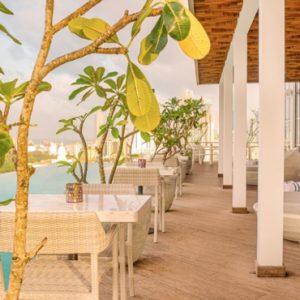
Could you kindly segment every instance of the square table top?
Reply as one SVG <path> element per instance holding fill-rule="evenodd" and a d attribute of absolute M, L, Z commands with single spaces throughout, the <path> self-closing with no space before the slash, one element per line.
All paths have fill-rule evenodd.
<path fill-rule="evenodd" d="M 29 195 L 29 213 L 56 213 L 95 212 L 101 222 L 114 223 L 133 223 L 138 221 L 138 216 L 142 209 L 146 209 L 151 207 L 151 196 L 147 195 L 83 195 L 83 202 L 79 203 L 67 203 L 65 194 L 51 195 L 44 195 Z M 13 202 L 8 205 L 0 207 L 0 213 L 5 212 L 15 212 L 15 203 Z"/>

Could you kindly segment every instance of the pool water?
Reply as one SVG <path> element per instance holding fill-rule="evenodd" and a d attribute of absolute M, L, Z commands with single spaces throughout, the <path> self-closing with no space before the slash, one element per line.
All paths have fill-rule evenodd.
<path fill-rule="evenodd" d="M 40 167 L 36 169 L 35 173 L 32 177 L 30 183 L 30 193 L 35 194 L 60 194 L 64 193 L 65 184 L 71 182 L 75 182 L 74 178 L 69 174 L 66 173 L 66 168 L 54 166 L 48 166 L 44 167 Z M 0 201 L 11 198 L 15 198 L 16 184 L 16 175 L 15 171 L 10 173 L 2 174 L 0 176 Z M 88 182 L 99 182 L 98 165 L 96 164 L 90 164 L 88 172 Z"/>

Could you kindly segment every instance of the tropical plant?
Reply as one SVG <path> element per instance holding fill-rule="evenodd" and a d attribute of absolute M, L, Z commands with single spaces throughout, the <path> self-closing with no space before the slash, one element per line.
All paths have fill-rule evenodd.
<path fill-rule="evenodd" d="M 43 240 L 31 251 L 27 252 L 26 245 L 27 216 L 28 208 L 28 194 L 31 171 L 28 161 L 28 137 L 31 118 L 40 84 L 49 73 L 64 64 L 81 58 L 91 54 L 121 54 L 125 56 L 128 62 L 126 87 L 127 103 L 135 127 L 142 131 L 151 131 L 159 124 L 159 106 L 150 84 L 142 72 L 132 61 L 128 52 L 133 40 L 138 34 L 145 18 L 159 16 L 157 23 L 164 21 L 162 26 L 155 24 L 151 38 L 147 44 L 151 46 L 146 48 L 141 44 L 140 57 L 150 57 L 150 63 L 154 60 L 163 48 L 155 46 L 162 43 L 162 37 L 166 37 L 159 32 L 166 30 L 169 36 L 179 42 L 181 49 L 192 58 L 202 58 L 208 53 L 210 45 L 209 40 L 201 25 L 193 15 L 177 0 L 167 0 L 163 2 L 153 3 L 153 0 L 146 0 L 144 5 L 138 12 L 130 14 L 127 10 L 115 24 L 111 25 L 98 18 L 88 19 L 81 16 L 102 2 L 101 0 L 89 0 L 77 9 L 56 23 L 53 22 L 54 8 L 54 0 L 46 0 L 45 13 L 45 27 L 41 44 L 29 82 L 26 88 L 18 126 L 17 145 L 17 180 L 16 203 L 16 216 L 12 265 L 9 286 L 6 296 L 6 300 L 18 300 L 21 287 L 25 266 L 38 252 L 44 245 L 47 240 Z M 55 35 L 67 27 L 76 35 L 87 40 L 87 45 L 74 51 L 49 60 L 48 58 Z M 119 39 L 118 32 L 133 22 L 130 40 L 126 47 Z M 143 63 L 144 59 L 138 59 Z"/>
<path fill-rule="evenodd" d="M 66 161 L 58 161 L 57 164 L 61 167 L 68 167 L 67 173 L 72 174 L 75 179 L 78 183 L 87 183 L 88 165 L 89 161 L 88 154 L 88 147 L 86 139 L 84 135 L 84 126 L 89 116 L 93 114 L 102 107 L 98 106 L 90 110 L 89 112 L 79 116 L 73 117 L 69 119 L 62 119 L 58 121 L 64 125 L 57 131 L 57 134 L 61 134 L 61 133 L 70 131 L 74 133 L 79 136 L 82 145 L 82 149 L 76 157 L 76 155 L 72 156 L 72 162 Z M 81 161 L 83 155 L 83 165 Z M 77 171 L 80 171 L 78 176 Z"/>
<path fill-rule="evenodd" d="M 134 117 L 130 113 L 126 96 L 126 75 L 120 75 L 116 72 L 111 72 L 107 73 L 103 67 L 96 68 L 89 66 L 84 69 L 84 74 L 80 74 L 78 79 L 72 84 L 78 87 L 70 94 L 69 99 L 72 100 L 81 95 L 80 103 L 87 100 L 90 96 L 95 94 L 101 99 L 101 105 L 93 109 L 100 110 L 106 116 L 106 120 L 98 129 L 97 135 L 98 141 L 96 148 L 98 155 L 98 164 L 100 179 L 102 183 L 112 183 L 114 175 L 122 154 L 125 140 L 133 136 L 139 131 L 135 129 L 131 121 Z M 106 143 L 110 137 L 118 141 L 118 148 L 108 180 L 107 180 L 104 167 L 104 148 Z"/>
<path fill-rule="evenodd" d="M 164 161 L 179 153 L 185 154 L 189 152 L 191 148 L 189 144 L 189 139 L 193 129 L 204 129 L 208 124 L 202 119 L 206 116 L 205 105 L 202 99 L 189 99 L 183 100 L 174 97 L 168 101 L 163 106 L 163 110 L 161 116 L 161 120 L 160 124 L 156 129 L 152 131 L 152 138 L 155 144 L 155 150 L 153 158 L 157 155 L 163 155 L 163 159 Z"/>

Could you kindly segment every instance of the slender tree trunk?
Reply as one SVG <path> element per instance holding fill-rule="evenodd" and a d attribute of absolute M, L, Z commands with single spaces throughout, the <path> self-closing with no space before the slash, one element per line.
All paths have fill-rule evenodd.
<path fill-rule="evenodd" d="M 119 160 L 122 154 L 124 142 L 125 140 L 125 132 L 126 126 L 122 126 L 122 131 L 121 135 L 118 149 L 114 163 L 113 167 L 110 174 L 109 180 L 109 184 L 111 184 L 113 181 L 114 176 L 119 162 Z"/>
<path fill-rule="evenodd" d="M 106 177 L 104 165 L 104 158 L 103 160 L 104 152 L 104 147 L 108 136 L 109 130 L 109 128 L 107 128 L 103 135 L 101 137 L 99 146 L 96 148 L 98 155 L 98 167 L 100 176 L 100 180 L 102 184 L 106 184 Z M 115 111 L 119 99 L 115 99 L 111 108 L 109 112 L 108 117 L 112 117 Z"/>
<path fill-rule="evenodd" d="M 25 94 L 20 120 L 20 125 L 18 131 L 17 146 L 17 182 L 16 203 L 15 226 L 12 267 L 10 277 L 9 286 L 5 300 L 17 300 L 19 297 L 25 267 L 31 258 L 27 252 L 26 245 L 27 219 L 29 182 L 31 173 L 31 170 L 28 165 L 28 139 L 29 127 L 34 104 L 37 93 L 37 89 L 43 78 L 41 71 L 44 65 L 48 55 L 52 39 L 52 32 L 49 31 L 52 23 L 53 9 L 53 5 L 47 5 L 46 14 L 46 27 L 42 43 L 30 81 Z"/>
<path fill-rule="evenodd" d="M 84 162 L 83 173 L 83 177 L 82 179 L 83 183 L 87 183 L 88 164 L 88 149 L 86 141 L 84 136 L 82 132 L 82 130 L 79 134 L 83 147 L 84 155 Z"/>

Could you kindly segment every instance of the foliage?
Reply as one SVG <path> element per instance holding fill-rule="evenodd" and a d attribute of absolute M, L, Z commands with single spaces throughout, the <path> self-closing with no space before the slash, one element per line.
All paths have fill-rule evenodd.
<path fill-rule="evenodd" d="M 190 150 L 189 142 L 189 137 L 191 136 L 192 130 L 206 127 L 208 123 L 201 121 L 206 115 L 205 106 L 202 99 L 188 99 L 184 100 L 175 98 L 172 98 L 163 105 L 163 110 L 161 116 L 161 121 L 159 125 L 152 133 L 152 137 L 156 146 L 156 148 L 154 156 L 158 154 L 163 154 L 165 160 L 180 152 L 185 154 Z"/>
<path fill-rule="evenodd" d="M 189 19 L 186 7 L 182 9 L 182 4 L 178 1 L 167 0 L 163 2 L 154 3 L 150 0 L 145 1 L 143 7 L 137 12 L 131 14 L 126 10 L 116 23 L 111 25 L 103 20 L 83 21 L 79 19 L 91 9 L 101 4 L 102 0 L 87 1 L 71 13 L 55 23 L 53 19 L 54 13 L 54 1 L 49 0 L 45 2 L 45 25 L 40 47 L 34 65 L 28 85 L 25 92 L 18 130 L 17 147 L 15 162 L 17 166 L 16 220 L 15 227 L 15 234 L 18 238 L 14 240 L 14 250 L 9 287 L 5 299 L 18 299 L 20 292 L 25 266 L 38 252 L 45 245 L 46 239 L 42 240 L 32 251 L 27 251 L 26 238 L 28 203 L 28 188 L 32 171 L 28 163 L 28 140 L 31 118 L 39 85 L 50 72 L 63 65 L 91 54 L 121 54 L 125 55 L 132 73 L 132 62 L 129 56 L 129 49 L 132 42 L 137 35 L 144 21 L 148 16 L 154 17 L 164 14 L 164 25 L 170 37 L 179 41 L 186 36 L 188 38 L 192 30 L 186 29 L 195 25 Z M 132 111 L 121 121 L 125 121 L 130 117 L 134 120 L 144 116 L 148 118 L 146 125 L 155 129 L 156 125 L 149 114 L 150 110 L 157 108 L 157 100 L 149 84 L 135 84 L 143 72 L 136 67 L 140 72 L 134 71 L 131 78 L 134 83 L 127 81 L 127 85 L 132 85 L 138 90 L 125 98 L 127 102 L 138 103 L 142 115 L 137 115 Z M 53 41 L 58 33 L 62 32 L 68 25 L 74 34 L 88 40 L 88 44 L 74 51 L 65 53 L 59 57 L 49 58 Z M 123 45 L 117 36 L 120 31 L 132 22 L 133 26 L 131 37 L 127 46 Z M 163 48 L 163 34 L 157 34 L 149 40 L 152 45 L 150 51 L 157 52 Z M 120 110 L 119 105 L 125 104 L 118 98 L 113 98 L 109 104 L 109 118 Z M 126 124 L 122 124 L 119 135 L 120 145 L 128 135 L 125 131 Z M 107 127 L 117 135 L 115 123 L 116 120 L 108 119 L 109 123 Z M 144 101 L 140 96 L 144 92 L 151 98 L 151 103 Z M 92 91 L 85 90 L 86 98 L 97 88 L 93 87 Z M 138 129 L 143 130 L 144 123 L 139 124 L 136 120 L 135 125 L 140 127 Z M 110 132 L 106 129 L 102 137 Z M 109 47 L 102 46 L 110 43 Z M 157 26 L 158 30 L 163 27 Z M 67 50 L 68 46 L 63 48 Z M 143 75 L 142 80 L 145 80 Z"/>
<path fill-rule="evenodd" d="M 5 34 L 12 40 L 16 43 L 19 44 L 21 44 L 21 42 L 11 34 L 10 33 L 6 28 L 4 25 L 0 24 L 0 32 L 4 33 Z M 0 12 L 4 14 L 11 15 L 13 15 L 13 12 L 9 9 L 1 2 L 0 3 Z"/>
<path fill-rule="evenodd" d="M 141 43 L 138 59 L 140 64 L 148 65 L 158 58 L 159 54 L 166 46 L 168 42 L 168 35 L 179 43 L 181 48 L 185 54 L 193 58 L 202 58 L 208 53 L 210 46 L 209 39 L 201 24 L 181 2 L 177 0 L 166 0 L 161 9 L 162 13 L 148 36 L 143 39 Z M 128 62 L 127 73 L 126 94 L 127 104 L 134 123 L 135 127 L 141 131 L 150 131 L 155 129 L 158 125 L 160 121 L 160 115 L 158 102 L 154 93 L 150 85 L 142 71 L 131 60 L 127 52 L 132 42 L 139 32 L 144 21 L 158 4 L 150 0 L 145 2 L 140 15 L 134 23 L 131 32 L 131 38 L 125 52 Z M 103 37 L 105 32 L 112 27 L 103 20 L 98 18 L 89 19 L 80 17 L 71 21 L 68 26 L 70 31 L 80 37 L 89 40 L 95 40 Z M 91 94 L 90 88 L 82 86 L 80 91 L 78 88 L 70 97 L 72 98 L 77 92 L 86 91 L 83 96 L 83 100 Z M 124 47 L 116 34 L 111 38 L 106 41 Z"/>
<path fill-rule="evenodd" d="M 14 145 L 9 133 L 10 129 L 14 126 L 16 126 L 20 123 L 12 124 L 7 124 L 8 118 L 9 113 L 12 105 L 24 98 L 25 92 L 29 82 L 24 82 L 17 86 L 17 79 L 13 79 L 15 80 L 4 82 L 0 81 L 0 104 L 2 104 L 2 109 L 0 106 L 0 168 L 3 164 L 5 159 L 5 155 L 12 149 Z M 38 88 L 38 92 L 48 91 L 51 89 L 51 85 L 46 82 L 41 82 Z"/>
<path fill-rule="evenodd" d="M 6 206 L 10 204 L 12 202 L 16 200 L 14 199 L 6 199 L 8 200 L 0 201 L 0 208 L 2 206 Z"/>
<path fill-rule="evenodd" d="M 119 141 L 119 146 L 110 177 L 109 181 L 111 181 L 113 177 L 115 169 L 119 162 L 123 147 L 124 140 L 136 132 L 134 129 L 132 132 L 126 132 L 130 124 L 130 120 L 134 118 L 132 115 L 129 119 L 130 114 L 126 99 L 126 75 L 120 75 L 116 72 L 107 73 L 103 67 L 96 68 L 89 66 L 84 69 L 84 74 L 80 74 L 78 79 L 72 84 L 76 86 L 76 88 L 70 95 L 69 99 L 72 100 L 77 97 L 81 97 L 80 103 L 87 100 L 91 95 L 96 94 L 101 101 L 100 105 L 93 108 L 91 112 L 99 110 L 106 115 L 106 119 L 104 123 L 99 126 L 97 136 L 100 141 L 98 146 L 96 147 L 99 157 L 98 162 L 100 173 L 100 177 L 103 182 L 106 182 L 106 178 L 104 170 L 104 146 L 108 138 L 110 137 Z M 64 126 L 58 133 L 66 130 L 67 129 L 74 118 L 70 120 L 65 120 L 68 126 Z M 91 114 L 87 114 L 88 117 Z"/>
<path fill-rule="evenodd" d="M 57 131 L 57 135 L 58 134 L 69 131 L 73 132 L 78 135 L 81 141 L 82 146 L 83 150 L 79 153 L 78 157 L 74 156 L 72 158 L 72 162 L 64 161 L 59 161 L 57 165 L 68 167 L 67 173 L 72 174 L 76 181 L 82 183 L 87 183 L 88 163 L 89 163 L 88 158 L 88 149 L 86 140 L 83 133 L 85 122 L 86 124 L 87 119 L 101 108 L 100 106 L 96 106 L 87 113 L 79 116 L 73 117 L 69 119 L 62 119 L 58 121 L 64 125 Z M 83 160 L 84 162 L 82 166 L 81 160 L 82 154 L 84 155 Z M 77 174 L 77 165 L 79 168 L 80 175 Z"/>

